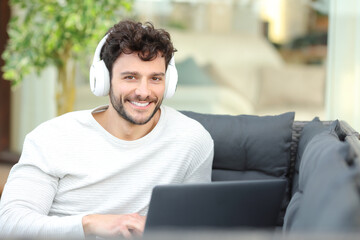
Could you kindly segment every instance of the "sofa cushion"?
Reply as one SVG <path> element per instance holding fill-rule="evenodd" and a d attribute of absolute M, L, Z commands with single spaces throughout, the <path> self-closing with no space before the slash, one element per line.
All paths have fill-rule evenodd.
<path fill-rule="evenodd" d="M 184 114 L 200 122 L 210 133 L 214 141 L 214 157 L 213 168 L 218 169 L 244 171 L 248 170 L 259 171 L 269 175 L 278 177 L 287 175 L 290 159 L 290 149 L 292 130 L 292 126 L 294 118 L 294 112 L 290 112 L 275 116 L 260 116 L 240 115 L 236 116 L 222 115 L 203 114 L 187 111 L 183 111 Z"/>
<path fill-rule="evenodd" d="M 343 232 L 347 233 L 352 232 L 358 232 L 360 228 L 360 198 L 359 187 L 357 184 L 360 177 L 360 173 L 358 169 L 352 168 L 343 168 L 338 172 L 338 176 L 331 177 L 328 184 L 322 189 L 323 199 L 318 198 L 318 211 L 321 213 L 317 216 L 318 220 L 311 226 L 315 231 L 328 232 Z M 299 224 L 307 220 L 308 219 L 301 219 L 300 215 Z M 293 227 L 296 228 L 297 224 Z"/>
<path fill-rule="evenodd" d="M 358 200 L 359 196 L 354 185 L 355 181 L 347 177 L 349 169 L 346 162 L 349 150 L 348 144 L 340 141 L 339 140 L 335 130 L 338 125 L 336 120 L 330 127 L 330 129 L 315 136 L 308 144 L 304 151 L 300 165 L 299 186 L 298 192 L 295 193 L 289 204 L 285 215 L 285 219 L 283 228 L 285 231 L 289 230 L 302 231 L 328 229 L 329 226 L 341 228 L 345 227 L 340 222 L 345 218 L 355 218 L 349 215 L 348 211 L 350 207 L 359 203 Z M 331 195 L 337 194 L 340 183 L 345 185 L 348 184 L 352 186 L 352 190 L 348 190 L 350 196 L 357 194 L 357 198 L 338 200 L 334 199 L 347 198 L 347 195 L 340 196 L 336 197 Z M 335 207 L 336 203 L 340 205 L 342 201 L 352 201 L 354 204 L 347 204 L 341 207 L 337 210 L 330 210 Z M 336 219 L 327 220 L 326 218 L 332 216 Z M 333 211 L 339 211 L 337 216 Z M 344 179 L 348 179 L 347 184 Z M 352 220 L 347 221 L 352 223 Z"/>
<path fill-rule="evenodd" d="M 261 116 L 240 115 L 236 116 L 222 115 L 203 114 L 187 111 L 183 111 L 184 114 L 200 122 L 210 133 L 214 141 L 214 155 L 212 177 L 212 181 L 241 180 L 266 179 L 281 178 L 287 179 L 288 170 L 290 165 L 290 148 L 292 137 L 292 127 L 294 119 L 294 112 L 290 112 L 275 116 Z M 280 227 L 283 223 L 283 217 L 290 198 L 290 189 L 288 183 L 281 210 L 278 221 Z"/>
<path fill-rule="evenodd" d="M 335 126 L 338 122 L 335 122 L 329 127 L 321 133 L 318 133 L 320 128 L 322 128 L 317 121 L 316 117 L 307 128 L 305 125 L 302 134 L 305 134 L 303 138 L 301 143 L 299 142 L 299 157 L 301 156 L 302 160 L 296 160 L 300 163 L 299 170 L 299 175 L 297 189 L 290 201 L 285 214 L 284 221 L 283 230 L 288 231 L 292 226 L 297 212 L 300 206 L 300 202 L 302 201 L 304 187 L 308 178 L 313 172 L 315 168 L 321 161 L 325 161 L 328 159 L 327 156 L 318 156 L 324 154 L 328 154 L 334 147 L 340 143 L 334 131 Z M 318 134 L 314 136 L 316 131 Z M 297 179 L 293 179 L 294 182 Z M 313 133 L 310 132 L 312 129 Z"/>
<path fill-rule="evenodd" d="M 333 123 L 328 132 L 324 132 L 317 135 L 310 141 L 304 152 L 303 156 L 301 160 L 299 172 L 299 180 L 298 191 L 303 192 L 305 188 L 309 181 L 309 179 L 317 167 L 330 159 L 336 158 L 339 161 L 344 159 L 344 153 L 340 153 L 339 146 L 343 144 L 339 141 L 338 137 L 334 131 L 334 125 L 337 123 Z"/>
<path fill-rule="evenodd" d="M 301 159 L 306 147 L 313 137 L 318 134 L 325 131 L 329 130 L 329 126 L 324 126 L 317 116 L 312 121 L 308 123 L 304 126 L 299 139 L 296 158 L 292 187 L 292 196 L 298 189 L 298 184 L 299 170 Z"/>
<path fill-rule="evenodd" d="M 265 174 L 261 172 L 257 171 L 250 171 L 252 170 L 245 171 L 227 170 L 217 169 L 213 169 L 212 174 L 212 181 L 228 181 L 249 180 L 249 179 L 254 180 L 275 179 L 277 179 L 277 177 Z"/>
<path fill-rule="evenodd" d="M 292 197 L 290 202 L 287 207 L 286 212 L 284 219 L 284 223 L 283 228 L 284 231 L 288 231 L 290 227 L 291 226 L 292 226 L 298 210 L 299 208 L 303 193 L 298 191 Z"/>
<path fill-rule="evenodd" d="M 359 172 L 345 164 L 349 146 L 345 143 L 340 142 L 334 146 L 328 155 L 333 154 L 333 157 L 328 156 L 328 160 L 320 162 L 309 179 L 305 187 L 299 208 L 293 223 L 291 227 L 291 231 L 332 232 L 341 232 L 358 231 L 360 228 L 360 198 L 357 183 L 359 176 Z"/>

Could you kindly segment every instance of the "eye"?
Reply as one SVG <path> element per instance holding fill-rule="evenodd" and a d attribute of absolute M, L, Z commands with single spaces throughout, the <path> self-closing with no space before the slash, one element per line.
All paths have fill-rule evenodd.
<path fill-rule="evenodd" d="M 133 80 L 136 78 L 134 76 L 128 75 L 130 76 L 125 76 L 124 79 L 129 80 Z"/>
<path fill-rule="evenodd" d="M 163 79 L 160 77 L 152 77 L 152 80 L 155 81 L 161 81 Z"/>

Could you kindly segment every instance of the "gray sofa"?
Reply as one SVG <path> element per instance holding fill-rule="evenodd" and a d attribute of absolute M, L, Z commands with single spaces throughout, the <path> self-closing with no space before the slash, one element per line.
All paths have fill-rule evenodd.
<path fill-rule="evenodd" d="M 301 232 L 335 232 L 344 233 L 360 231 L 360 151 L 359 134 L 355 131 L 344 121 L 331 121 L 323 122 L 316 118 L 311 121 L 304 122 L 294 121 L 294 111 L 275 116 L 258 116 L 240 115 L 236 116 L 203 114 L 187 111 L 183 111 L 184 114 L 200 122 L 211 134 L 215 144 L 212 180 L 217 181 L 260 179 L 274 179 L 281 178 L 287 180 L 287 186 L 279 216 L 277 226 L 282 226 L 284 233 Z"/>

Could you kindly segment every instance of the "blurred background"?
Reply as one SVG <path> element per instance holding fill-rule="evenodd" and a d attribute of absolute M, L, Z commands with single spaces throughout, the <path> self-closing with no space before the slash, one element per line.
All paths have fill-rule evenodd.
<path fill-rule="evenodd" d="M 0 163 L 6 163 L 10 166 L 18 160 L 26 134 L 42 122 L 72 110 L 91 109 L 108 102 L 108 97 L 93 97 L 89 87 L 89 70 L 96 45 L 108 29 L 121 19 L 134 19 L 142 22 L 150 21 L 158 28 L 164 28 L 170 32 L 174 45 L 178 51 L 175 56 L 179 75 L 178 87 L 175 96 L 164 103 L 177 109 L 216 114 L 231 114 L 274 115 L 289 111 L 296 111 L 296 120 L 311 120 L 317 115 L 322 120 L 342 119 L 351 124 L 356 130 L 360 131 L 360 1 L 354 0 L 135 0 L 80 1 L 60 0 L 31 0 L 27 1 L 13 0 L 1 0 L 0 25 L 1 78 L 0 83 Z M 9 168 L 5 168 L 0 175 L 5 176 Z"/>

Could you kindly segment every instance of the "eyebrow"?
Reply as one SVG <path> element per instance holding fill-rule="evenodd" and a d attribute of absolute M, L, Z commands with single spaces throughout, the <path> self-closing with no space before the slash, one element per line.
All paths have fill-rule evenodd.
<path fill-rule="evenodd" d="M 161 72 L 159 73 L 155 73 L 155 72 L 150 75 L 155 76 L 165 76 L 165 73 Z"/>
<path fill-rule="evenodd" d="M 139 72 L 133 71 L 126 71 L 121 73 L 122 76 L 127 75 L 133 75 L 137 76 L 140 75 Z M 154 72 L 149 75 L 153 76 L 165 76 L 165 73 L 161 72 Z"/>
<path fill-rule="evenodd" d="M 121 75 L 139 75 L 139 73 L 138 72 L 128 71 L 124 71 L 126 72 L 122 72 Z"/>

